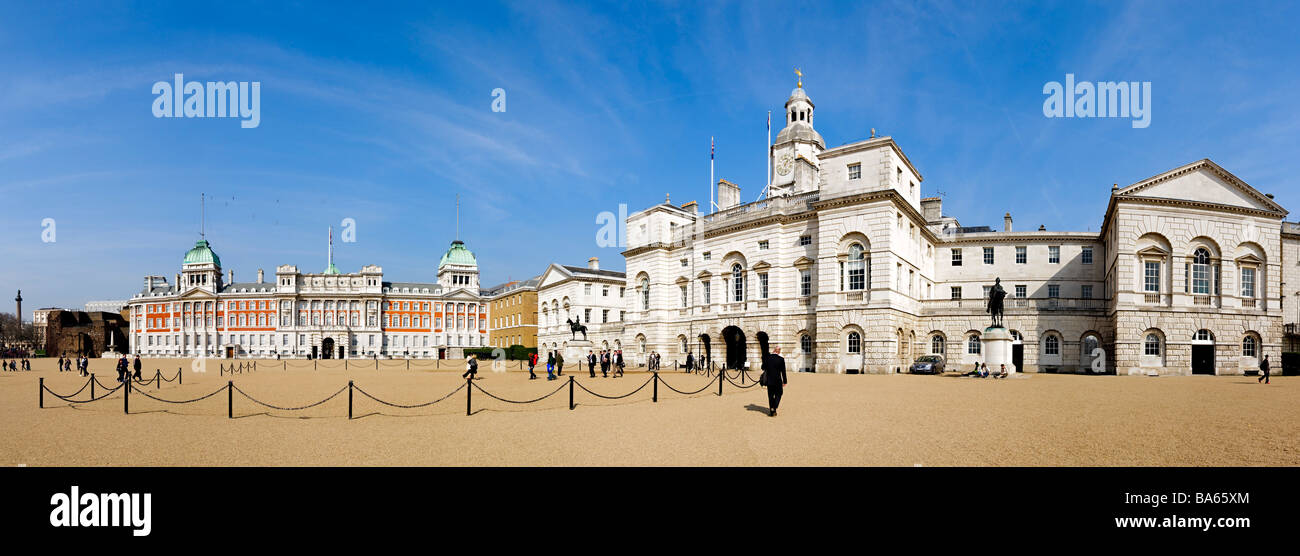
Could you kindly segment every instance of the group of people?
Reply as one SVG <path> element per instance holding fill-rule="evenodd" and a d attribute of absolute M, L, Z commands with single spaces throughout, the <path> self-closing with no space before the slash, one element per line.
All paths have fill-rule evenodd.
<path fill-rule="evenodd" d="M 654 351 L 652 351 L 647 357 L 647 370 L 652 371 L 656 371 L 660 369 L 661 355 Z"/>
<path fill-rule="evenodd" d="M 976 362 L 972 370 L 962 375 L 964 377 L 968 377 L 987 378 L 991 376 L 995 378 L 1007 378 L 1009 374 L 1004 363 L 1001 366 L 999 372 L 990 374 L 987 364 Z"/>
<path fill-rule="evenodd" d="M 587 362 L 591 379 L 596 377 L 595 370 L 597 364 L 599 364 L 603 377 L 608 378 L 611 370 L 612 369 L 616 378 L 624 376 L 625 362 L 621 350 L 601 350 L 598 355 L 595 351 L 589 351 L 587 358 Z M 649 365 L 652 360 L 647 360 Z"/>
<path fill-rule="evenodd" d="M 119 359 L 116 366 L 118 374 L 118 382 L 124 383 L 130 379 L 141 380 L 142 376 L 141 372 L 142 368 L 142 363 L 138 353 L 134 358 L 133 363 L 128 361 L 127 357 L 123 354 Z M 134 370 L 133 375 L 130 371 Z"/>
<path fill-rule="evenodd" d="M 12 360 L 4 361 L 0 360 L 0 370 L 16 372 L 20 370 L 27 371 L 31 371 L 30 363 L 27 358 L 24 357 L 20 360 Z"/>
<path fill-rule="evenodd" d="M 83 354 L 75 359 L 76 370 L 80 376 L 88 376 L 88 371 L 89 361 L 88 357 Z M 57 370 L 61 372 L 73 372 L 73 367 L 74 359 L 60 355 L 57 364 Z"/>

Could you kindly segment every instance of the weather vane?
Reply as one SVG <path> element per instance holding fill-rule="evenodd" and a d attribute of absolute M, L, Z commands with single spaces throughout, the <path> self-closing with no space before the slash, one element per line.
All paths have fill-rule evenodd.
<path fill-rule="evenodd" d="M 802 72 L 797 66 L 794 70 L 794 71 L 798 77 L 799 78 L 797 82 L 797 88 L 802 88 Z"/>

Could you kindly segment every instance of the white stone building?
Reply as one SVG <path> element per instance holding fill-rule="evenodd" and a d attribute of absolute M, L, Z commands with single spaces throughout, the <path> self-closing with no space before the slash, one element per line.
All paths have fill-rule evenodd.
<path fill-rule="evenodd" d="M 541 276 L 537 287 L 538 303 L 538 349 L 543 359 L 548 351 L 565 349 L 574 336 L 568 323 L 570 319 L 579 321 L 588 328 L 587 337 L 593 349 L 623 350 L 623 321 L 626 311 L 625 273 L 599 269 L 598 258 L 592 257 L 586 267 L 551 264 Z M 580 332 L 575 338 L 583 339 Z"/>
<path fill-rule="evenodd" d="M 920 354 L 943 354 L 952 370 L 983 361 L 980 335 L 990 320 L 985 310 L 987 289 L 998 277 L 1008 293 L 1005 322 L 1015 339 L 1012 358 L 1021 371 L 1188 374 L 1199 373 L 1233 374 L 1256 369 L 1261 353 L 1278 354 L 1283 346 L 1283 285 L 1300 286 L 1296 271 L 1300 228 L 1282 221 L 1287 212 L 1272 200 L 1209 160 L 1197 161 L 1122 188 L 1114 187 L 1101 232 L 1014 231 L 1009 213 L 1000 232 L 987 227 L 964 227 L 943 212 L 939 198 L 921 198 L 921 175 L 891 137 L 875 137 L 829 149 L 813 127 L 814 104 L 800 86 L 786 100 L 786 123 L 769 152 L 773 181 L 766 199 L 741 205 L 739 187 L 722 179 L 717 184 L 718 211 L 702 215 L 694 205 L 659 204 L 628 217 L 626 324 L 622 336 L 636 356 L 653 349 L 681 362 L 688 350 L 734 367 L 758 360 L 760 331 L 781 347 L 792 369 L 822 372 L 899 372 Z M 1286 313 L 1296 322 L 1297 291 Z"/>

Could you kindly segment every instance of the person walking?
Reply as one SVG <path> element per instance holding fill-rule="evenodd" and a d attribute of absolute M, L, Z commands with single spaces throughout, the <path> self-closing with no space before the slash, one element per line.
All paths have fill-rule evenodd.
<path fill-rule="evenodd" d="M 1269 384 L 1270 374 L 1270 365 L 1267 354 L 1265 355 L 1263 361 L 1260 362 L 1259 367 L 1261 374 L 1257 382 L 1265 384 Z"/>
<path fill-rule="evenodd" d="M 547 368 L 548 380 L 554 380 L 555 351 L 548 351 Z"/>
<path fill-rule="evenodd" d="M 537 353 L 530 353 L 528 359 L 528 364 L 530 376 L 530 380 L 538 378 L 534 371 L 536 365 L 538 361 L 538 357 Z"/>
<path fill-rule="evenodd" d="M 136 376 L 140 376 L 141 368 L 142 370 L 142 366 L 141 359 L 137 353 L 134 358 L 133 366 L 133 370 L 135 371 Z"/>
<path fill-rule="evenodd" d="M 478 366 L 476 355 L 470 353 L 467 363 L 467 371 L 462 376 L 462 378 L 467 378 L 470 380 L 476 379 L 476 377 Z"/>
<path fill-rule="evenodd" d="M 590 349 L 587 358 L 587 363 L 589 368 L 589 372 L 590 378 L 595 378 L 595 367 L 597 363 L 597 358 L 593 351 Z"/>
<path fill-rule="evenodd" d="M 761 384 L 767 388 L 769 405 L 769 416 L 774 417 L 779 406 L 787 380 L 785 362 L 781 355 L 779 347 L 774 347 L 772 353 L 763 356 L 761 367 L 762 372 L 760 379 Z"/>
<path fill-rule="evenodd" d="M 624 375 L 625 362 L 621 350 L 617 350 L 615 356 L 615 361 L 616 377 L 623 377 Z M 656 363 L 656 370 L 658 367 Z"/>
<path fill-rule="evenodd" d="M 57 361 L 57 366 L 56 368 L 58 372 L 62 372 L 63 370 L 64 357 L 61 354 Z"/>
<path fill-rule="evenodd" d="M 610 360 L 608 351 L 602 351 L 601 356 L 600 363 L 602 371 L 602 378 L 608 378 L 608 373 L 610 364 Z"/>
<path fill-rule="evenodd" d="M 557 352 L 556 357 L 556 376 L 558 377 L 562 376 L 562 372 L 564 361 L 562 352 Z"/>
<path fill-rule="evenodd" d="M 685 363 L 685 371 L 688 373 L 692 372 L 694 367 L 694 358 L 692 353 L 688 352 Z"/>

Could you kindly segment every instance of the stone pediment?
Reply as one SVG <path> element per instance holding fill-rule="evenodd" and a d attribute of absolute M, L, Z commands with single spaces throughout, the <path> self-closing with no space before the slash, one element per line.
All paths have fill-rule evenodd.
<path fill-rule="evenodd" d="M 1198 202 L 1283 214 L 1287 211 L 1271 199 L 1208 159 L 1199 161 L 1161 174 L 1126 187 L 1115 194 L 1121 198 L 1146 198 Z"/>

